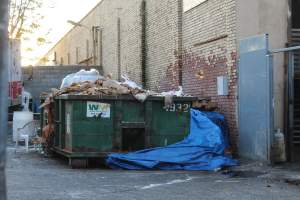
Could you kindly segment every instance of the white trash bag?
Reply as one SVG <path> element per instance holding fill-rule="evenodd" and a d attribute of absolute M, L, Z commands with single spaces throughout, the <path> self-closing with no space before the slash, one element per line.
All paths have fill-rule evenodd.
<path fill-rule="evenodd" d="M 135 82 L 129 79 L 127 75 L 122 75 L 121 77 L 124 81 L 123 80 L 122 84 L 127 85 L 131 88 L 136 89 L 138 89 L 142 90 L 142 87 Z"/>
<path fill-rule="evenodd" d="M 94 69 L 92 69 L 88 71 L 81 69 L 79 72 L 67 75 L 63 80 L 61 85 L 60 89 L 71 86 L 74 83 L 78 83 L 87 81 L 94 82 L 100 79 L 104 79 L 104 77 L 100 75 L 98 70 Z"/>

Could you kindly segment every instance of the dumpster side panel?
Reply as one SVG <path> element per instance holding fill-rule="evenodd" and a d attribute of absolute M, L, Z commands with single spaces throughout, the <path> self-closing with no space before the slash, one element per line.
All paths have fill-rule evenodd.
<path fill-rule="evenodd" d="M 145 113 L 144 104 L 139 102 L 135 100 L 136 101 L 123 101 L 122 104 L 122 121 L 125 122 L 143 122 L 146 120 L 144 119 Z"/>
<path fill-rule="evenodd" d="M 86 97 L 82 96 L 63 96 L 60 98 L 56 99 L 55 110 L 61 114 L 55 116 L 58 126 L 55 137 L 59 135 L 58 139 L 55 139 L 59 146 L 55 146 L 57 152 L 69 157 L 98 157 L 102 153 L 138 150 L 144 148 L 164 146 L 178 142 L 185 138 L 189 134 L 190 112 L 191 105 L 193 100 L 187 100 L 180 98 L 174 99 L 174 105 L 167 107 L 164 106 L 164 98 L 157 97 L 148 99 L 145 103 L 141 103 L 131 98 L 113 98 L 111 97 L 107 98 L 90 96 Z"/>
<path fill-rule="evenodd" d="M 114 112 L 114 107 L 113 102 L 94 102 L 94 104 L 101 103 L 103 105 L 109 105 L 109 113 L 102 117 L 92 117 L 88 115 L 89 102 L 85 101 L 73 101 L 72 106 L 73 111 L 72 116 L 72 143 L 73 141 L 72 148 L 72 152 L 89 152 L 108 151 L 112 151 L 112 141 L 114 130 L 113 118 Z M 91 101 L 90 104 L 93 104 Z"/>
<path fill-rule="evenodd" d="M 152 108 L 151 137 L 150 135 L 151 146 L 157 147 L 160 146 L 165 146 L 176 143 L 184 139 L 189 133 L 190 115 L 191 102 L 174 102 L 174 104 L 169 107 L 165 107 L 163 101 L 152 101 Z"/>

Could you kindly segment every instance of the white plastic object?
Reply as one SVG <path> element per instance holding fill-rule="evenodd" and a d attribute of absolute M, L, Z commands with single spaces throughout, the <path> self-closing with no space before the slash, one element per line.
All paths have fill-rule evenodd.
<path fill-rule="evenodd" d="M 280 129 L 278 129 L 274 135 L 274 158 L 275 162 L 285 162 L 286 160 L 285 142 L 285 138 L 283 133 L 282 133 Z"/>
<path fill-rule="evenodd" d="M 30 136 L 34 134 L 33 118 L 33 114 L 32 112 L 24 111 L 18 111 L 13 113 L 13 141 L 17 141 L 18 136 L 25 135 L 26 135 Z"/>
<path fill-rule="evenodd" d="M 16 141 L 16 149 L 17 151 L 19 141 L 25 141 L 25 148 L 27 153 L 29 150 L 29 135 L 25 135 L 21 134 L 19 135 L 18 136 L 18 137 Z"/>
<path fill-rule="evenodd" d="M 129 79 L 127 75 L 123 74 L 125 75 L 122 75 L 121 77 L 123 80 L 122 84 L 125 84 L 132 88 L 137 89 L 135 88 L 142 90 L 142 87 L 135 82 Z"/>
<path fill-rule="evenodd" d="M 29 111 L 29 104 L 30 100 L 32 97 L 30 93 L 24 90 L 22 92 L 22 101 L 23 111 Z"/>
<path fill-rule="evenodd" d="M 146 91 L 145 93 L 139 93 L 133 96 L 138 100 L 138 101 L 143 102 L 146 100 L 149 95 Z"/>
<path fill-rule="evenodd" d="M 184 96 L 183 90 L 182 86 L 179 86 L 177 91 L 174 90 L 166 92 L 162 92 L 159 96 L 174 96 L 179 97 Z"/>
<path fill-rule="evenodd" d="M 104 79 L 104 77 L 100 75 L 98 70 L 94 69 L 92 69 L 88 71 L 81 69 L 79 72 L 67 75 L 63 80 L 60 89 L 71 86 L 74 83 L 78 83 L 87 81 L 94 82 L 100 79 Z"/>

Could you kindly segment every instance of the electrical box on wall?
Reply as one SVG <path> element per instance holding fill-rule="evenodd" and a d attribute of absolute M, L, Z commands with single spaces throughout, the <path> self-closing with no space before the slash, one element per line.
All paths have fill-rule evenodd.
<path fill-rule="evenodd" d="M 217 91 L 219 96 L 224 96 L 228 95 L 228 77 L 226 76 L 221 76 L 217 77 Z"/>

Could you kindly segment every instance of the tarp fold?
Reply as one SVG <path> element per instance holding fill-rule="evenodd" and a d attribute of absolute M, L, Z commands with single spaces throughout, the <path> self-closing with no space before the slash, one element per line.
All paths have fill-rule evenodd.
<path fill-rule="evenodd" d="M 109 155 L 106 161 L 108 166 L 114 169 L 141 170 L 191 170 L 214 171 L 224 167 L 236 166 L 238 162 L 225 154 L 225 149 L 229 147 L 228 138 L 228 129 L 225 122 L 224 116 L 215 112 L 203 112 L 192 109 L 191 112 L 190 133 L 187 138 L 180 142 L 169 146 L 150 149 L 124 154 L 114 153 Z"/>

